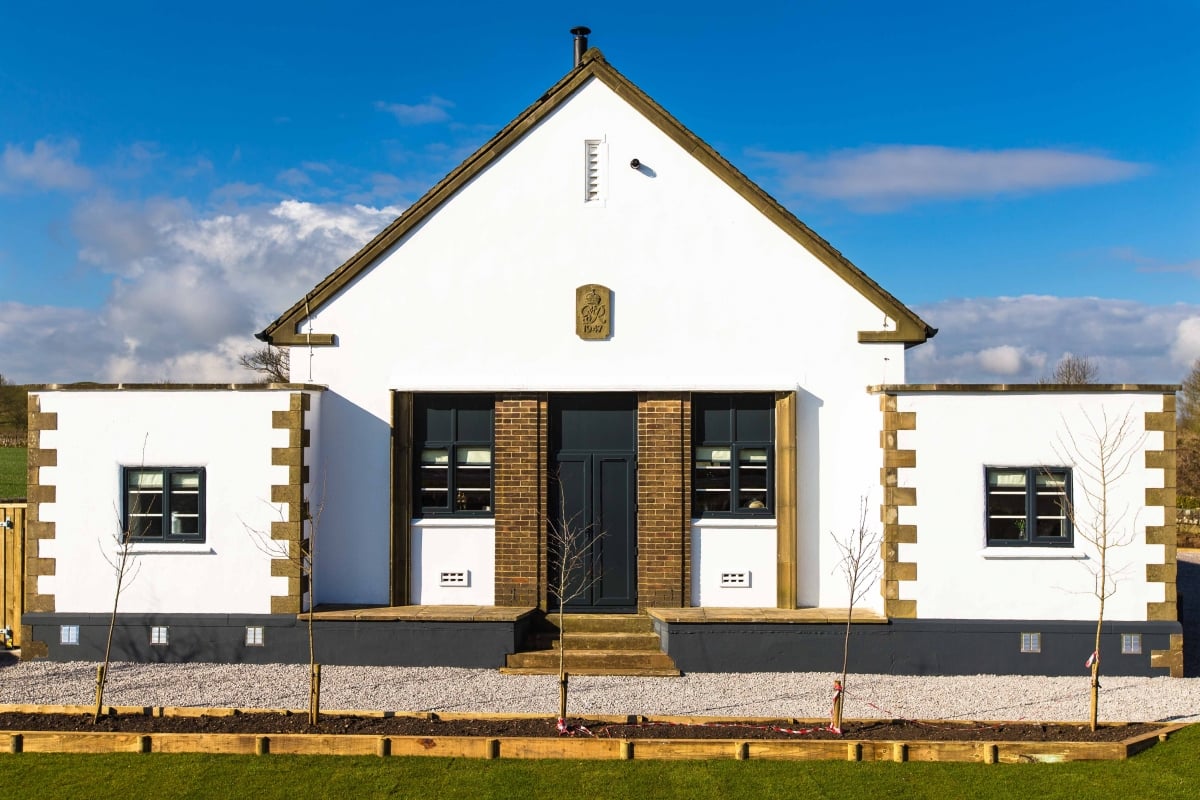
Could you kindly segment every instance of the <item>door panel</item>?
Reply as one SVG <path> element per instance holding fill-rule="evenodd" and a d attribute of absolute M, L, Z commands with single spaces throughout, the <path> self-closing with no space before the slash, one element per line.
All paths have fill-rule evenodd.
<path fill-rule="evenodd" d="M 570 611 L 636 609 L 636 398 L 631 395 L 573 395 L 552 399 L 550 515 L 551 532 L 549 574 L 551 607 L 557 607 L 557 589 L 562 580 L 563 552 L 569 569 L 562 594 Z"/>

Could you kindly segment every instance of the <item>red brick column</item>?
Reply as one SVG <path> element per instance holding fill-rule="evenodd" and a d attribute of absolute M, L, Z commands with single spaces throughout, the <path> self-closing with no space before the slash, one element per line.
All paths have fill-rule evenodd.
<path fill-rule="evenodd" d="M 654 392 L 639 394 L 638 413 L 638 596 L 640 607 L 683 607 L 690 603 L 691 567 L 691 396 L 686 393 Z"/>
<path fill-rule="evenodd" d="M 495 605 L 545 606 L 546 541 L 545 532 L 547 401 L 543 394 L 497 394 L 495 409 L 495 499 Z"/>

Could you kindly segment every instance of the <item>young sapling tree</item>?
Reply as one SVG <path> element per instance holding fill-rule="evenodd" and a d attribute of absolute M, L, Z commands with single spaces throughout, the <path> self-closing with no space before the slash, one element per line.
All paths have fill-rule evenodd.
<path fill-rule="evenodd" d="M 861 496 L 857 524 L 842 536 L 830 532 L 839 554 L 836 570 L 842 574 L 848 591 L 848 604 L 843 642 L 843 656 L 840 680 L 836 683 L 831 722 L 831 727 L 837 734 L 841 732 L 844 695 L 848 673 L 851 629 L 854 608 L 876 582 L 880 573 L 879 553 L 881 540 L 879 533 L 868 525 L 868 496 Z"/>
<path fill-rule="evenodd" d="M 584 524 L 582 512 L 568 514 L 565 495 L 560 479 L 558 485 L 559 517 L 548 521 L 547 528 L 548 547 L 554 555 L 548 579 L 548 590 L 552 599 L 557 602 L 557 619 L 559 634 L 558 678 L 559 684 L 558 730 L 561 734 L 570 732 L 566 721 L 569 676 L 565 666 L 567 646 L 565 615 L 568 603 L 584 595 L 601 578 L 592 557 L 595 544 L 602 538 L 603 533 L 592 534 L 592 525 Z"/>
<path fill-rule="evenodd" d="M 117 513 L 118 531 L 113 537 L 113 541 L 116 545 L 115 552 L 106 551 L 103 541 L 100 546 L 102 554 L 113 570 L 115 579 L 112 608 L 106 638 L 103 660 L 97 668 L 93 724 L 98 723 L 102 714 L 104 693 L 111 659 L 111 649 L 121 594 L 136 577 L 140 569 L 141 564 L 131 565 L 132 545 L 132 534 L 128 525 L 122 525 L 121 514 Z"/>
<path fill-rule="evenodd" d="M 1098 420 L 1083 411 L 1086 428 L 1076 435 L 1068 425 L 1064 434 L 1060 434 L 1055 450 L 1063 460 L 1074 464 L 1076 498 L 1063 493 L 1064 512 L 1076 535 L 1093 548 L 1095 559 L 1082 562 L 1091 574 L 1097 610 L 1093 652 L 1087 661 L 1090 672 L 1090 728 L 1095 731 L 1098 725 L 1098 714 L 1101 636 L 1105 614 L 1105 602 L 1116 593 L 1122 569 L 1113 569 L 1112 550 L 1129 545 L 1135 540 L 1136 514 L 1131 514 L 1129 504 L 1114 500 L 1118 486 L 1128 474 L 1135 457 L 1142 452 L 1146 434 L 1137 432 L 1131 410 L 1127 410 L 1118 418 L 1103 410 Z"/>
<path fill-rule="evenodd" d="M 316 726 L 320 719 L 321 666 L 316 660 L 314 615 L 315 611 L 315 556 L 319 523 L 324 503 L 323 499 L 313 508 L 306 497 L 300 505 L 300 537 L 295 540 L 276 539 L 266 532 L 251 527 L 243 522 L 243 526 L 260 551 L 272 559 L 287 562 L 289 572 L 302 578 L 302 584 L 307 584 L 307 601 L 302 593 L 301 610 L 305 615 L 307 630 L 309 665 L 309 725 Z M 282 520 L 286 521 L 283 506 L 276 509 Z"/>
<path fill-rule="evenodd" d="M 135 489 L 127 486 L 121 490 L 132 496 L 122 499 L 125 505 L 123 514 L 119 504 L 115 507 L 116 531 L 112 539 L 116 546 L 115 552 L 106 551 L 103 539 L 100 543 L 101 554 L 113 569 L 115 580 L 112 606 L 103 659 L 97 670 L 93 724 L 98 723 L 102 713 L 103 699 L 111 658 L 111 648 L 121 595 L 124 589 L 137 577 L 141 564 L 131 565 L 133 537 L 132 516 L 140 511 L 150 511 L 153 502 L 143 503 L 142 485 L 138 484 Z M 145 454 L 149 433 L 143 439 L 141 465 L 145 464 Z"/>

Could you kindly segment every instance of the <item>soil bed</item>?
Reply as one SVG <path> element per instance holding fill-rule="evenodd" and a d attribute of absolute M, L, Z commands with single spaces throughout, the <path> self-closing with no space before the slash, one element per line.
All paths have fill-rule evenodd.
<path fill-rule="evenodd" d="M 318 726 L 309 726 L 306 714 L 259 712 L 214 716 L 174 716 L 106 715 L 95 725 L 90 714 L 69 714 L 0 712 L 0 730 L 146 733 L 343 734 L 438 737 L 561 737 L 552 718 L 472 719 L 432 719 L 404 716 L 323 715 Z M 1093 733 L 1086 724 L 1053 723 L 925 722 L 898 720 L 873 720 L 846 722 L 840 736 L 813 722 L 795 723 L 786 720 L 696 723 L 648 722 L 629 724 L 573 719 L 569 721 L 576 736 L 588 736 L 577 728 L 582 725 L 596 738 L 631 739 L 838 739 L 900 741 L 942 741 L 1115 742 L 1159 730 L 1161 726 L 1150 723 L 1104 726 Z"/>

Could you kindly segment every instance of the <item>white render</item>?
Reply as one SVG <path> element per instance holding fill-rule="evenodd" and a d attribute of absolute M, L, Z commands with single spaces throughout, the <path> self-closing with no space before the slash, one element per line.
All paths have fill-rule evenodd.
<path fill-rule="evenodd" d="M 387 603 L 390 391 L 629 391 L 684 388 L 695 390 L 796 390 L 799 440 L 799 600 L 802 605 L 844 605 L 822 564 L 832 553 L 828 532 L 850 526 L 861 493 L 878 484 L 878 463 L 861 455 L 878 449 L 878 402 L 864 390 L 867 384 L 904 381 L 902 344 L 858 344 L 857 331 L 895 328 L 881 311 L 603 84 L 593 79 L 310 318 L 303 330 L 337 335 L 337 345 L 309 353 L 296 348 L 292 378 L 329 385 L 323 435 L 331 514 L 354 542 L 318 565 L 319 602 Z M 583 341 L 574 334 L 575 288 L 597 282 L 613 290 L 613 335 L 608 341 Z M 584 202 L 584 141 L 603 138 L 608 163 L 603 204 Z M 654 174 L 629 168 L 634 156 Z"/>
<path fill-rule="evenodd" d="M 774 520 L 715 520 L 697 519 L 692 522 L 692 585 L 691 606 L 696 607 L 772 607 L 776 605 L 777 582 L 777 527 Z M 722 576 L 725 572 L 746 576 L 745 585 L 722 586 Z"/>
<path fill-rule="evenodd" d="M 272 411 L 287 411 L 291 391 L 100 390 L 35 392 L 43 412 L 57 413 L 57 429 L 41 431 L 40 448 L 56 450 L 57 466 L 40 468 L 40 484 L 55 487 L 55 502 L 40 504 L 41 520 L 55 523 L 55 538 L 38 541 L 40 558 L 55 558 L 55 574 L 38 578 L 38 592 L 53 595 L 57 613 L 101 613 L 112 609 L 122 508 L 121 467 L 155 466 L 204 467 L 206 471 L 206 535 L 204 543 L 132 544 L 129 576 L 120 598 L 120 613 L 217 613 L 270 614 L 272 595 L 287 595 L 287 579 L 270 575 L 270 522 L 288 519 L 286 507 L 271 502 L 271 486 L 288 482 L 288 468 L 272 465 L 272 448 L 288 446 L 288 431 L 272 429 Z M 312 392 L 308 427 L 315 428 L 320 415 L 320 392 Z M 265 552 L 259 533 L 268 544 Z"/>
<path fill-rule="evenodd" d="M 900 582 L 901 598 L 917 600 L 918 618 L 1093 620 L 1098 611 L 1092 571 L 1098 566 L 1098 552 L 1076 528 L 1073 547 L 986 547 L 984 467 L 1071 466 L 1077 514 L 1087 516 L 1084 491 L 1099 488 L 1079 465 L 1080 453 L 1094 459 L 1095 449 L 1088 445 L 1092 424 L 1103 431 L 1106 417 L 1114 426 L 1128 413 L 1132 430 L 1125 445 L 1134 449 L 1127 474 L 1108 485 L 1112 541 L 1129 538 L 1130 544 L 1108 550 L 1108 569 L 1116 580 L 1116 593 L 1106 602 L 1106 620 L 1147 620 L 1147 603 L 1164 601 L 1164 584 L 1146 581 L 1147 564 L 1164 564 L 1164 546 L 1145 544 L 1146 525 L 1163 525 L 1163 507 L 1145 507 L 1146 489 L 1163 487 L 1163 470 L 1146 468 L 1143 450 L 1161 450 L 1163 433 L 1145 430 L 1145 413 L 1162 411 L 1162 393 L 1037 392 L 907 393 L 898 393 L 898 411 L 916 411 L 916 430 L 899 432 L 899 448 L 916 450 L 916 467 L 899 470 L 899 486 L 916 488 L 917 506 L 899 508 L 899 523 L 917 525 L 917 544 L 900 544 L 900 561 L 917 563 L 917 580 Z"/>
<path fill-rule="evenodd" d="M 413 524 L 410 551 L 412 566 L 410 570 L 410 602 L 420 605 L 495 605 L 495 525 L 492 519 L 424 519 Z M 444 572 L 466 573 L 466 582 L 461 585 L 442 585 L 441 577 Z"/>

